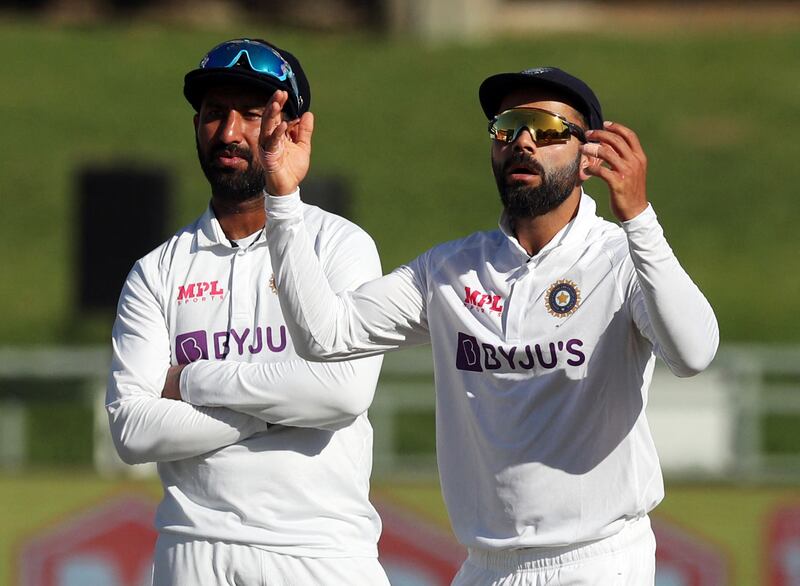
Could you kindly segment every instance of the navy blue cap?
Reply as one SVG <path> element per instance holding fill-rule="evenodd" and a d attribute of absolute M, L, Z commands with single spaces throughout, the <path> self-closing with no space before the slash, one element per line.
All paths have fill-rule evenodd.
<path fill-rule="evenodd" d="M 195 110 L 199 112 L 203 97 L 209 88 L 227 84 L 242 85 L 268 91 L 272 93 L 277 90 L 283 90 L 289 93 L 290 97 L 286 105 L 286 109 L 292 118 L 298 117 L 310 109 L 311 98 L 310 85 L 300 63 L 293 54 L 262 39 L 248 39 L 252 42 L 261 43 L 273 49 L 289 64 L 295 77 L 299 96 L 295 95 L 294 89 L 288 81 L 281 81 L 272 76 L 255 71 L 246 66 L 241 62 L 236 67 L 224 68 L 198 68 L 186 73 L 184 80 L 184 95 Z"/>
<path fill-rule="evenodd" d="M 518 73 L 502 73 L 490 76 L 483 81 L 479 89 L 479 97 L 482 108 L 486 116 L 490 120 L 499 113 L 500 104 L 506 96 L 517 89 L 526 88 L 538 88 L 555 90 L 564 95 L 566 103 L 573 107 L 585 117 L 590 129 L 603 129 L 603 117 L 601 108 L 598 98 L 586 83 L 556 67 L 541 67 L 524 70 Z"/>

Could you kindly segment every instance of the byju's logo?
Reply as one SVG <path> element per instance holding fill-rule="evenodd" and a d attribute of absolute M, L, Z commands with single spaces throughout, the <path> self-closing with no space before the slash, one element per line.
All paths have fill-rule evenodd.
<path fill-rule="evenodd" d="M 176 337 L 175 348 L 177 364 L 188 364 L 203 359 L 208 359 L 208 350 L 207 335 L 205 331 L 197 331 L 181 334 Z"/>
<path fill-rule="evenodd" d="M 465 295 L 464 302 L 465 306 L 483 312 L 491 312 L 501 315 L 504 307 L 501 304 L 503 298 L 498 295 L 494 295 L 490 293 L 484 293 L 478 290 L 471 289 L 470 287 L 465 287 Z"/>
<path fill-rule="evenodd" d="M 478 372 L 493 370 L 548 370 L 556 368 L 565 361 L 568 366 L 581 366 L 586 360 L 586 356 L 582 350 L 583 340 L 575 339 L 538 344 L 528 344 L 524 346 L 497 346 L 487 343 L 482 343 L 474 336 L 458 332 L 456 356 L 456 368 L 460 370 Z"/>
<path fill-rule="evenodd" d="M 196 303 L 210 299 L 222 299 L 224 295 L 224 291 L 219 285 L 219 281 L 216 280 L 207 282 L 202 281 L 179 286 L 177 294 L 177 301 L 179 305 L 186 303 L 192 302 Z"/>
<path fill-rule="evenodd" d="M 241 331 L 234 328 L 228 330 L 218 331 L 211 334 L 211 345 L 209 345 L 209 337 L 207 332 L 201 330 L 177 335 L 175 341 L 175 351 L 178 364 L 186 364 L 202 359 L 208 359 L 211 354 L 217 360 L 223 359 L 233 352 L 241 356 L 259 354 L 263 352 L 280 353 L 286 350 L 288 339 L 285 326 L 281 325 L 277 328 L 256 326 L 255 328 L 245 328 Z"/>
<path fill-rule="evenodd" d="M 462 370 L 482 372 L 481 357 L 481 350 L 476 337 L 459 332 L 457 341 L 458 347 L 457 351 L 456 364 L 457 369 Z"/>

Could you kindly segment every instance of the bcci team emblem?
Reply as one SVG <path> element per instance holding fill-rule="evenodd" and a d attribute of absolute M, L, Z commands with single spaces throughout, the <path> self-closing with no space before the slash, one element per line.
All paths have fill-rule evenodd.
<path fill-rule="evenodd" d="M 545 296 L 545 305 L 547 310 L 552 316 L 560 318 L 567 317 L 576 311 L 580 304 L 580 291 L 575 283 L 569 280 L 559 280 L 549 287 Z"/>

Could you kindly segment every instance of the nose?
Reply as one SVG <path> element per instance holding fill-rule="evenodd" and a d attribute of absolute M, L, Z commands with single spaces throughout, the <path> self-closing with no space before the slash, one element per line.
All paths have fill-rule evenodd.
<path fill-rule="evenodd" d="M 532 153 L 536 151 L 536 146 L 531 131 L 526 127 L 524 127 L 518 131 L 517 135 L 512 142 L 512 149 L 515 151 L 523 151 Z"/>
<path fill-rule="evenodd" d="M 219 135 L 222 142 L 226 144 L 237 143 L 241 142 L 243 139 L 242 119 L 240 115 L 235 109 L 228 110 L 228 112 L 219 129 Z"/>

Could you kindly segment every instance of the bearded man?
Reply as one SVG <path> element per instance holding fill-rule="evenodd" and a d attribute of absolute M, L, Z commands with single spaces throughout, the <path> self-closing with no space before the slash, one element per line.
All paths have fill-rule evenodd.
<path fill-rule="evenodd" d="M 290 124 L 293 139 L 300 142 L 310 137 L 296 124 L 301 116 L 310 117 L 310 88 L 299 61 L 290 53 L 262 40 L 236 39 L 215 46 L 184 79 L 184 95 L 195 110 L 194 123 L 199 161 L 211 187 L 211 203 L 203 215 L 135 264 L 121 294 L 113 335 L 113 360 L 107 395 L 110 429 L 120 456 L 127 463 L 156 462 L 165 493 L 155 518 L 159 536 L 155 549 L 152 583 L 156 586 L 319 584 L 339 586 L 389 586 L 387 578 L 376 557 L 381 520 L 368 500 L 372 455 L 372 430 L 366 414 L 374 393 L 381 357 L 328 365 L 306 362 L 295 354 L 276 292 L 266 240 L 264 200 L 265 172 L 259 152 L 259 137 L 265 112 Z M 373 240 L 351 222 L 313 206 L 303 205 L 307 232 L 332 287 L 341 292 L 382 275 Z M 284 106 L 276 112 L 267 109 L 274 92 L 283 91 Z"/>
<path fill-rule="evenodd" d="M 718 327 L 712 308 L 672 253 L 646 194 L 646 158 L 636 133 L 619 123 L 604 121 L 597 96 L 583 81 L 555 67 L 492 75 L 481 84 L 478 97 L 489 122 L 492 165 L 503 205 L 499 228 L 436 246 L 394 272 L 338 296 L 320 268 L 304 223 L 297 170 L 310 160 L 310 141 L 296 141 L 291 127 L 278 116 L 286 94 L 277 91 L 262 130 L 263 163 L 267 171 L 268 243 L 281 302 L 298 354 L 312 360 L 334 361 L 386 352 L 419 343 L 431 343 L 435 366 L 437 451 L 442 490 L 454 532 L 470 554 L 452 584 L 459 586 L 653 585 L 655 568 L 655 542 L 648 515 L 664 496 L 661 470 L 645 414 L 649 387 L 657 355 L 677 376 L 691 376 L 708 367 L 718 347 Z M 598 218 L 595 203 L 581 186 L 593 175 L 609 186 L 611 208 L 620 225 Z M 307 139 L 312 131 L 310 116 L 298 122 Z"/>

